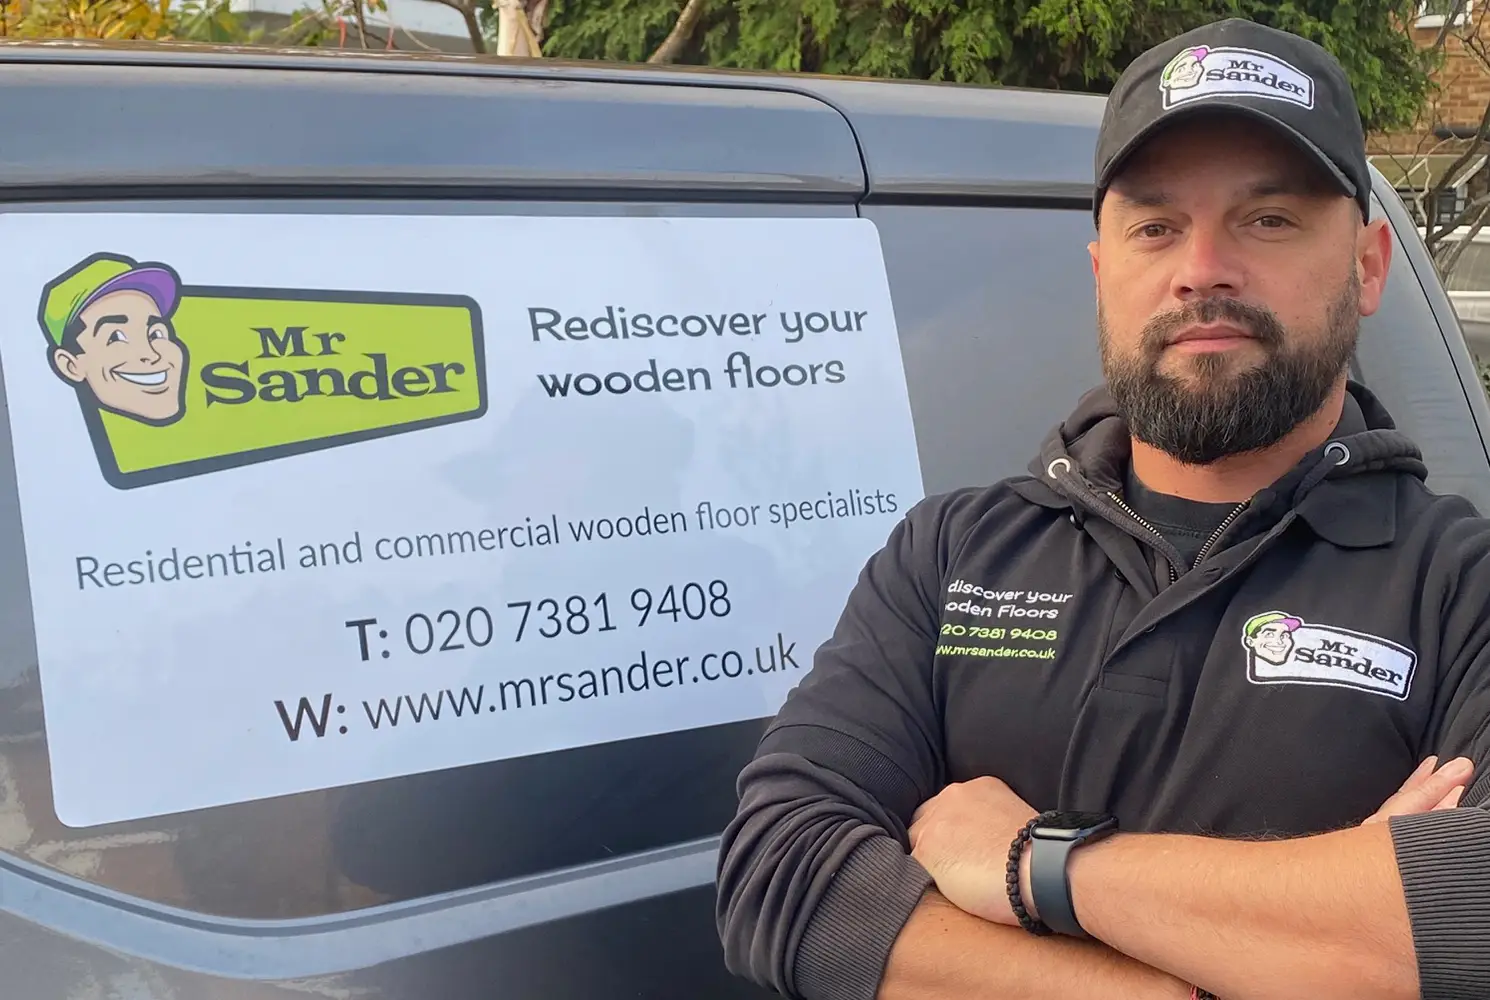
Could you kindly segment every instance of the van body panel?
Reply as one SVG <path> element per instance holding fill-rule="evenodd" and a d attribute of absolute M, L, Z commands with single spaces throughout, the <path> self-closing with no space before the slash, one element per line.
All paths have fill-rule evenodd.
<path fill-rule="evenodd" d="M 1019 474 L 1080 393 L 1100 381 L 1089 266 L 1092 154 L 1104 103 L 1099 96 L 710 70 L 353 53 L 0 43 L 0 212 L 130 211 L 610 215 L 864 216 L 875 223 L 883 247 L 927 492 Z M 540 1000 L 750 998 L 771 996 L 724 971 L 713 920 L 715 839 L 735 807 L 733 778 L 755 750 L 763 719 L 84 830 L 65 828 L 54 814 L 9 427 L 0 437 L 0 966 L 6 969 L 6 1000 L 109 996 L 180 1000 L 279 1000 L 294 996 Z M 1490 505 L 1490 414 L 1451 304 L 1400 201 L 1377 175 L 1377 201 L 1397 233 L 1393 274 L 1381 312 L 1365 321 L 1355 370 L 1424 449 L 1434 486 Z"/>
<path fill-rule="evenodd" d="M 850 202 L 863 192 L 863 171 L 854 138 L 841 114 L 817 100 L 783 91 L 551 79 L 242 68 L 229 62 L 197 67 L 6 62 L 7 49 L 0 46 L 0 135 L 28 137 L 0 154 L 0 197 L 76 198 L 94 189 L 285 188 L 416 190 L 453 196 L 477 190 L 595 197 L 620 191 L 736 201 L 765 197 Z M 575 159 L 580 143 L 590 143 L 596 155 Z M 148 118 L 129 111 L 150 108 Z"/>

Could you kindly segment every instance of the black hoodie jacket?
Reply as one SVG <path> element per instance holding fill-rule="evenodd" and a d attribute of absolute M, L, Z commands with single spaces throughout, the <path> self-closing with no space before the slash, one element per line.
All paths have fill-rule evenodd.
<path fill-rule="evenodd" d="M 1129 437 L 1106 390 L 1093 390 L 1049 437 L 1027 476 L 930 497 L 910 510 L 864 567 L 831 638 L 817 650 L 812 670 L 789 695 L 739 780 L 740 811 L 724 832 L 718 870 L 718 925 L 729 969 L 785 995 L 813 1000 L 872 1000 L 895 938 L 931 879 L 908 853 L 907 826 L 916 807 L 949 783 L 996 775 L 1033 807 L 1113 812 L 1124 830 L 1243 836 L 1307 835 L 1357 823 L 1375 811 L 1427 754 L 1471 756 L 1481 766 L 1460 810 L 1392 820 L 1426 1000 L 1485 996 L 1490 979 L 1490 811 L 1490 645 L 1490 526 L 1465 499 L 1429 492 L 1419 451 L 1366 389 L 1352 383 L 1335 433 L 1284 477 L 1233 511 L 1191 567 L 1117 500 L 1129 456 Z"/>

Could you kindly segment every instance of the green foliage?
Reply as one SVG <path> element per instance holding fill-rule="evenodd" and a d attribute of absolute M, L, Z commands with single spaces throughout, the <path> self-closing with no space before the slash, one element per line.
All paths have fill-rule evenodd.
<path fill-rule="evenodd" d="M 255 42 L 262 32 L 249 29 L 230 8 L 228 0 L 185 0 L 177 7 L 169 0 L 29 0 L 0 0 L 0 37 L 31 39 L 63 38 L 125 40 L 179 40 L 226 43 Z"/>
<path fill-rule="evenodd" d="M 173 34 L 175 38 L 187 41 L 223 44 L 255 43 L 263 39 L 264 31 L 262 27 L 251 28 L 231 9 L 230 0 L 185 0 L 176 15 Z"/>
<path fill-rule="evenodd" d="M 1415 10 L 1416 0 L 976 0 L 708 0 L 705 15 L 681 62 L 716 66 L 1104 92 L 1133 57 L 1150 45 L 1187 29 L 1225 16 L 1242 16 L 1299 33 L 1321 43 L 1340 59 L 1353 80 L 1367 127 L 1374 130 L 1410 125 L 1425 97 L 1430 56 L 1417 49 L 1400 25 Z M 554 57 L 633 61 L 644 60 L 665 38 L 683 4 L 681 0 L 555 0 L 544 52 Z"/>
<path fill-rule="evenodd" d="M 172 37 L 172 13 L 166 0 L 64 0 L 34 0 L 30 3 L 0 1 L 0 36 L 25 39 L 54 38 L 122 40 L 133 39 L 159 39 Z"/>

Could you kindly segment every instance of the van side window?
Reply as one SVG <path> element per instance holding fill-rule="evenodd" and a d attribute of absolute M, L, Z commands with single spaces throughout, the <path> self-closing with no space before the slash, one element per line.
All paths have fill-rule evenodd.
<path fill-rule="evenodd" d="M 1101 381 L 1096 328 L 1095 294 L 1087 245 L 1096 236 L 1088 204 L 1063 208 L 869 205 L 862 212 L 880 227 L 928 493 L 1024 472 L 1050 429 L 1067 415 L 1078 398 Z"/>

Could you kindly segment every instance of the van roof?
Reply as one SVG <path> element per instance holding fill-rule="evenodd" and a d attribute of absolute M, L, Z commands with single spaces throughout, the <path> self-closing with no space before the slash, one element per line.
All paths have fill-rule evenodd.
<path fill-rule="evenodd" d="M 1001 87 L 640 64 L 519 59 L 440 53 L 389 53 L 310 48 L 285 49 L 170 43 L 112 43 L 70 41 L 0 42 L 0 68 L 12 106 L 17 94 L 11 87 L 21 69 L 46 70 L 50 86 L 64 86 L 69 71 L 97 86 L 100 70 L 113 86 L 143 86 L 135 69 L 226 72 L 282 112 L 286 106 L 270 95 L 296 89 L 314 104 L 319 74 L 325 73 L 326 91 L 368 99 L 341 103 L 337 117 L 380 119 L 370 106 L 407 90 L 400 80 L 421 79 L 420 92 L 436 100 L 443 83 L 469 112 L 484 92 L 470 85 L 496 79 L 647 87 L 704 87 L 714 94 L 731 91 L 735 105 L 752 103 L 744 95 L 766 92 L 804 97 L 837 110 L 852 130 L 842 138 L 857 140 L 854 169 L 782 163 L 783 171 L 835 177 L 840 195 L 852 172 L 857 195 L 874 199 L 936 201 L 1090 202 L 1094 141 L 1105 103 L 1103 96 Z M 435 143 L 451 142 L 440 120 L 410 120 Z M 226 119 L 251 110 L 226 87 L 215 96 L 232 104 L 220 117 Z M 735 150 L 729 159 L 741 167 L 764 166 Z M 260 70 L 276 71 L 280 81 L 256 79 Z M 733 186 L 738 191 L 742 171 L 736 168 Z M 780 99 L 766 106 L 788 111 Z M 29 134 L 6 126 L 4 135 Z M 211 125 L 194 117 L 193 128 Z M 337 137 L 345 134 L 328 121 Z M 449 146 L 457 155 L 463 143 Z M 0 188 L 7 184 L 0 167 Z"/>

